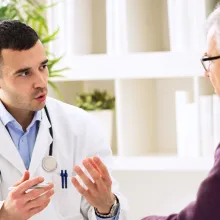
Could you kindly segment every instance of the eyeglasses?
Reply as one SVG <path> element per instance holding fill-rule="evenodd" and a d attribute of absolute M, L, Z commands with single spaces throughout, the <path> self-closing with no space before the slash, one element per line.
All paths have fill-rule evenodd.
<path fill-rule="evenodd" d="M 205 55 L 201 58 L 201 62 L 205 70 L 205 71 L 209 71 L 210 66 L 213 60 L 219 59 L 220 57 L 220 56 L 217 56 L 209 57 L 206 55 Z"/>

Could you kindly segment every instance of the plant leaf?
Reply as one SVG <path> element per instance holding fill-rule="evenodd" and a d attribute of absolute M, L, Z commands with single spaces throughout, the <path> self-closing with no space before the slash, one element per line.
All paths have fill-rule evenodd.
<path fill-rule="evenodd" d="M 61 93 L 60 92 L 59 88 L 54 84 L 56 83 L 54 83 L 49 80 L 48 83 L 50 87 L 51 85 L 51 87 L 56 93 L 59 99 L 63 100 L 64 99 Z"/>
<path fill-rule="evenodd" d="M 51 41 L 55 40 L 55 38 L 57 35 L 59 31 L 59 28 L 56 30 L 50 35 L 42 39 L 41 40 L 43 44 L 46 44 L 50 42 Z"/>

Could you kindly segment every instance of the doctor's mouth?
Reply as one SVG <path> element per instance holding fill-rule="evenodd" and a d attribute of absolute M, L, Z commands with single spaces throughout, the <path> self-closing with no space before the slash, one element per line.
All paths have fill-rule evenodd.
<path fill-rule="evenodd" d="M 44 102 L 46 99 L 47 94 L 44 94 L 40 95 L 36 98 L 35 99 L 39 102 Z"/>

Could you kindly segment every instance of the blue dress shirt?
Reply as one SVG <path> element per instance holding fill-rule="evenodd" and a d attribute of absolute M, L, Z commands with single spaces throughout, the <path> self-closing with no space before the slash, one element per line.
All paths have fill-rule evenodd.
<path fill-rule="evenodd" d="M 6 127 L 16 147 L 17 148 L 27 170 L 28 170 L 30 165 L 32 154 L 34 147 L 38 131 L 39 126 L 42 119 L 42 112 L 40 111 L 35 112 L 34 118 L 30 124 L 27 128 L 25 132 L 24 132 L 22 127 L 21 126 L 16 120 L 6 109 L 0 100 L 0 119 L 5 127 Z M 112 218 L 105 218 L 105 220 L 117 220 L 119 219 L 120 207 L 116 216 Z M 98 218 L 100 217 L 96 216 L 97 220 L 103 220 L 103 218 Z"/>
<path fill-rule="evenodd" d="M 42 120 L 42 116 L 41 111 L 39 111 L 35 112 L 34 118 L 30 124 L 27 128 L 25 132 L 24 132 L 22 127 L 16 120 L 6 109 L 0 100 L 0 119 L 5 127 L 6 127 L 16 147 L 17 148 L 27 170 L 28 170 L 30 165 L 32 154 L 34 147 L 37 135 L 40 122 Z"/>

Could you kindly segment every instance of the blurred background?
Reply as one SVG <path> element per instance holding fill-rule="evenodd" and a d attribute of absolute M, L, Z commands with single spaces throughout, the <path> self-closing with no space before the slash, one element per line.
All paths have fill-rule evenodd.
<path fill-rule="evenodd" d="M 209 80 L 203 77 L 203 69 L 200 60 L 206 50 L 206 43 L 205 20 L 218 2 L 217 0 L 53 0 L 1 0 L 0 13 L 0 19 L 19 19 L 32 26 L 38 33 L 45 46 L 49 58 L 50 82 L 49 96 L 56 98 L 84 109 L 97 118 L 105 131 L 111 145 L 114 158 L 113 175 L 120 182 L 121 192 L 128 198 L 130 209 L 129 219 L 137 220 L 144 216 L 153 214 L 164 215 L 178 212 L 195 198 L 199 184 L 206 176 L 213 164 L 213 155 L 220 138 L 220 100 L 214 93 Z"/>

